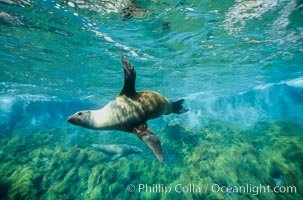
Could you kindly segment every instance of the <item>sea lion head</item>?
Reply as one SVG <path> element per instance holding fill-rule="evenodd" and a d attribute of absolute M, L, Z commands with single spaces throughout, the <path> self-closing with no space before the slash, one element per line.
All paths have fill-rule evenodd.
<path fill-rule="evenodd" d="M 72 124 L 80 126 L 87 128 L 92 128 L 92 126 L 90 122 L 92 121 L 91 118 L 91 111 L 89 110 L 83 110 L 85 111 L 81 111 L 77 112 L 74 114 L 68 117 L 67 121 Z"/>

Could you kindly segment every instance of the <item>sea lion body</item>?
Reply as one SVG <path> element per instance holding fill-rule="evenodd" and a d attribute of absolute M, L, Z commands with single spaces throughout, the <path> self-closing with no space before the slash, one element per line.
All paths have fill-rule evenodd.
<path fill-rule="evenodd" d="M 125 144 L 92 144 L 92 147 L 101 152 L 109 156 L 110 156 L 110 160 L 116 160 L 122 157 L 124 157 L 133 154 L 138 154 L 143 152 L 142 149 L 141 149 L 136 146 L 129 145 Z"/>
<path fill-rule="evenodd" d="M 81 111 L 76 113 L 70 117 L 70 123 L 81 125 L 86 128 L 101 130 L 116 130 L 128 132 L 132 132 L 134 127 L 146 122 L 148 120 L 156 118 L 162 115 L 167 115 L 172 113 L 172 101 L 164 97 L 158 93 L 154 92 L 144 91 L 146 92 L 138 92 L 137 95 L 132 98 L 130 98 L 124 95 L 117 96 L 114 100 L 110 102 L 102 108 L 98 110 L 85 111 Z"/>
<path fill-rule="evenodd" d="M 102 108 L 98 110 L 92 110 L 80 111 L 68 117 L 68 122 L 80 126 L 91 129 L 102 130 L 117 130 L 127 132 L 131 132 L 137 135 L 152 151 L 160 162 L 163 163 L 163 157 L 161 144 L 159 139 L 147 126 L 147 121 L 161 116 L 162 115 L 167 115 L 173 113 L 180 114 L 188 111 L 189 110 L 182 107 L 183 99 L 173 102 L 169 99 L 156 92 L 148 91 L 136 92 L 135 87 L 136 72 L 130 62 L 121 53 L 121 57 L 124 69 L 124 85 L 120 93 L 117 97 Z"/>

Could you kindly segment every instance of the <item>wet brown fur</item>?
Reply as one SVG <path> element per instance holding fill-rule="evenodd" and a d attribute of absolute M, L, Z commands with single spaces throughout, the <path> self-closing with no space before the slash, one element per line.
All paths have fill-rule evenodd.
<path fill-rule="evenodd" d="M 121 57 L 124 69 L 124 85 L 119 95 L 112 101 L 99 110 L 94 110 L 80 111 L 70 116 L 68 120 L 70 123 L 92 129 L 103 130 L 116 130 L 133 133 L 149 147 L 160 162 L 163 163 L 163 154 L 160 140 L 147 126 L 147 121 L 161 116 L 162 115 L 167 115 L 173 113 L 180 114 L 188 111 L 188 109 L 184 109 L 182 106 L 183 99 L 173 102 L 167 98 L 163 97 L 160 93 L 150 91 L 136 92 L 135 87 L 136 72 L 130 62 L 121 53 Z"/>

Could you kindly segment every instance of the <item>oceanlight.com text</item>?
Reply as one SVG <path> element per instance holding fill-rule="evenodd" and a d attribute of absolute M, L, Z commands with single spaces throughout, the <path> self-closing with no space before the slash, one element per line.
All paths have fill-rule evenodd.
<path fill-rule="evenodd" d="M 269 185 L 266 186 L 261 184 L 257 185 L 247 184 L 243 186 L 221 186 L 218 184 L 213 184 L 211 187 L 211 192 L 218 193 L 216 192 L 231 193 L 250 193 L 254 195 L 257 195 L 261 193 L 295 193 L 298 191 L 297 190 L 296 186 L 275 186 L 273 187 Z"/>
<path fill-rule="evenodd" d="M 297 192 L 296 186 L 279 186 L 261 185 L 263 184 L 256 185 L 248 184 L 240 186 L 227 186 L 216 184 L 211 184 L 213 185 L 207 184 L 202 185 L 200 184 L 177 184 L 173 185 L 157 184 L 141 184 L 135 185 L 130 183 L 127 187 L 128 192 L 151 193 L 161 193 L 168 194 L 173 192 L 176 193 L 210 193 L 208 192 L 215 193 L 249 193 L 255 195 L 262 193 L 288 193 L 293 194 Z"/>

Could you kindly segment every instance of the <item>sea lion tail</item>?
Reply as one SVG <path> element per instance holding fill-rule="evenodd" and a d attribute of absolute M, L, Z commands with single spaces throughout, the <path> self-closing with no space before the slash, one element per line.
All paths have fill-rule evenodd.
<path fill-rule="evenodd" d="M 173 102 L 173 108 L 172 112 L 178 114 L 184 113 L 188 111 L 190 109 L 185 109 L 182 105 L 184 101 L 184 99 L 181 99 L 175 102 Z"/>

